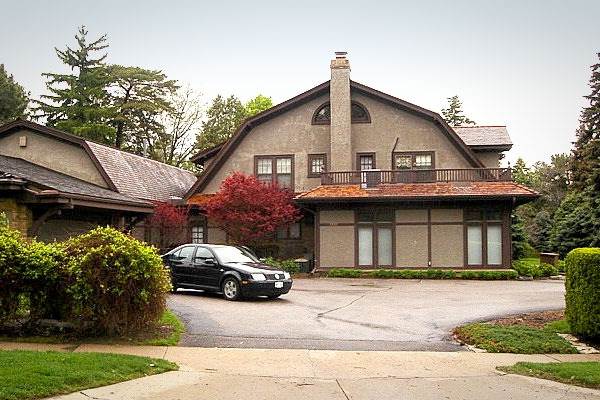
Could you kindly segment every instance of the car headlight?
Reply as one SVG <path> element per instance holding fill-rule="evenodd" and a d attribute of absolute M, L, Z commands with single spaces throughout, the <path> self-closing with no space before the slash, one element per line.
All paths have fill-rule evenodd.
<path fill-rule="evenodd" d="M 255 274 L 251 274 L 252 279 L 256 281 L 265 281 L 266 279 L 265 275 L 261 273 L 257 273 Z"/>
<path fill-rule="evenodd" d="M 290 279 L 290 273 L 286 272 L 284 272 L 284 278 L 286 279 Z"/>

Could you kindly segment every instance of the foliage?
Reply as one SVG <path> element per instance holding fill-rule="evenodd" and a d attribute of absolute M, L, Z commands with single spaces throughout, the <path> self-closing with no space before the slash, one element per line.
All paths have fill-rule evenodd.
<path fill-rule="evenodd" d="M 575 248 L 593 246 L 600 246 L 600 199 L 594 199 L 594 195 L 588 190 L 580 191 L 574 189 L 565 198 L 556 212 L 554 218 L 554 225 L 551 231 L 550 241 L 553 248 L 563 256 Z"/>
<path fill-rule="evenodd" d="M 18 231 L 9 229 L 5 227 L 0 229 L 0 322 L 15 318 L 20 305 L 20 296 L 23 290 L 24 281 L 20 273 L 26 264 L 25 246 L 25 242 Z"/>
<path fill-rule="evenodd" d="M 73 304 L 71 317 L 73 321 L 86 323 L 91 325 L 80 324 L 80 329 L 96 334 L 107 335 L 119 335 L 140 331 L 155 324 L 163 313 L 167 294 L 171 288 L 169 275 L 163 265 L 162 261 L 155 248 L 146 245 L 112 228 L 107 227 L 95 229 L 85 234 L 70 239 L 62 245 L 67 256 L 70 281 L 67 290 L 72 299 Z"/>
<path fill-rule="evenodd" d="M 573 250 L 569 253 L 565 260 L 566 264 L 566 278 L 565 282 L 566 290 L 565 300 L 566 304 L 565 315 L 573 334 L 596 340 L 600 340 L 600 248 L 581 248 Z"/>
<path fill-rule="evenodd" d="M 0 212 L 0 229 L 9 227 L 9 221 L 7 216 L 5 212 Z"/>
<path fill-rule="evenodd" d="M 5 69 L 4 65 L 0 63 L 0 125 L 25 116 L 29 102 L 29 93 L 19 83 L 15 81 L 13 75 L 9 75 Z"/>
<path fill-rule="evenodd" d="M 520 258 L 524 256 L 526 249 L 527 244 L 527 240 L 524 229 L 522 220 L 514 211 L 511 215 L 511 234 L 512 252 L 513 258 Z"/>
<path fill-rule="evenodd" d="M 83 390 L 89 388 L 97 387 L 178 369 L 177 365 L 166 360 L 127 355 L 94 353 L 52 352 L 28 351 L 0 351 L 0 400 L 17 400 L 36 399 Z"/>
<path fill-rule="evenodd" d="M 204 207 L 208 218 L 227 233 L 234 243 L 242 245 L 252 245 L 272 234 L 279 228 L 293 223 L 298 220 L 301 216 L 299 211 L 292 201 L 293 193 L 285 189 L 281 189 L 276 185 L 266 185 L 258 181 L 257 177 L 245 175 L 239 172 L 235 172 L 223 181 L 218 192 L 208 200 Z"/>
<path fill-rule="evenodd" d="M 564 333 L 566 334 L 571 332 L 570 326 L 566 320 L 562 319 L 562 320 L 553 321 L 548 323 L 544 326 L 544 329 L 556 333 Z"/>
<path fill-rule="evenodd" d="M 168 327 L 170 331 L 169 335 L 165 337 L 157 337 L 145 340 L 141 344 L 156 346 L 175 346 L 179 343 L 181 336 L 185 331 L 185 328 L 183 323 L 173 312 L 166 308 L 158 322 L 158 325 Z"/>
<path fill-rule="evenodd" d="M 115 129 L 107 123 L 112 111 L 109 106 L 109 98 L 106 88 L 110 79 L 105 63 L 106 53 L 94 56 L 108 47 L 106 35 L 102 35 L 97 39 L 89 43 L 87 39 L 88 31 L 82 25 L 76 34 L 77 48 L 68 47 L 64 50 L 55 49 L 57 57 L 74 73 L 70 74 L 48 73 L 41 74 L 48 79 L 45 85 L 51 94 L 41 96 L 41 100 L 34 100 L 36 114 L 35 118 L 42 118 L 46 120 L 47 125 L 102 143 L 110 144 L 114 142 Z"/>
<path fill-rule="evenodd" d="M 268 265 L 282 270 L 293 274 L 301 271 L 297 263 L 293 260 L 278 260 L 272 257 L 268 257 L 263 260 L 263 263 Z"/>
<path fill-rule="evenodd" d="M 513 262 L 512 267 L 518 272 L 519 276 L 527 276 L 535 278 L 539 278 L 544 277 L 553 276 L 558 274 L 558 269 L 550 264 L 544 263 L 540 263 L 540 258 L 523 258 L 525 259 L 520 259 Z"/>
<path fill-rule="evenodd" d="M 503 372 L 517 374 L 556 381 L 568 384 L 581 386 L 591 388 L 600 389 L 600 362 L 589 361 L 591 362 L 575 362 L 545 363 L 519 362 L 512 366 L 497 367 Z"/>
<path fill-rule="evenodd" d="M 390 279 L 456 279 L 479 280 L 506 280 L 518 278 L 515 271 L 500 270 L 496 271 L 462 271 L 431 269 L 420 270 L 400 269 L 385 269 L 367 270 L 338 268 L 334 268 L 328 271 L 327 277 L 350 278 L 367 278 Z"/>
<path fill-rule="evenodd" d="M 563 338 L 548 330 L 532 328 L 527 326 L 515 325 L 507 326 L 484 323 L 473 323 L 455 329 L 454 333 L 461 341 L 493 353 L 545 354 L 568 354 L 577 353 L 577 350 L 567 341 Z"/>
<path fill-rule="evenodd" d="M 245 110 L 246 118 L 251 117 L 272 107 L 273 107 L 272 98 L 259 94 L 254 98 L 248 101 L 245 105 Z"/>
<path fill-rule="evenodd" d="M 185 237 L 187 230 L 187 208 L 180 206 L 176 206 L 170 203 L 156 201 L 154 204 L 154 212 L 147 220 L 147 227 L 158 232 L 159 240 L 158 246 L 161 250 L 173 248 L 181 244 L 185 241 Z"/>
<path fill-rule="evenodd" d="M 580 118 L 580 126 L 576 133 L 577 137 L 573 152 L 574 156 L 573 167 L 573 180 L 577 189 L 592 188 L 597 192 L 600 191 L 600 62 L 591 66 L 592 73 L 589 82 L 591 93 L 584 98 L 589 101 L 589 105 L 582 110 Z M 597 55 L 600 60 L 600 52 Z"/>
<path fill-rule="evenodd" d="M 449 125 L 452 126 L 475 125 L 475 121 L 471 120 L 463 114 L 462 105 L 461 101 L 457 95 L 447 98 L 448 102 L 448 108 L 441 111 L 444 118 Z"/>
<path fill-rule="evenodd" d="M 138 67 L 129 67 L 118 65 L 110 65 L 107 70 L 110 80 L 108 90 L 112 110 L 111 123 L 115 128 L 115 140 L 113 144 L 116 148 L 126 147 L 137 154 L 146 155 L 146 150 L 150 144 L 154 143 L 157 137 L 163 128 L 158 119 L 160 113 L 172 111 L 169 96 L 175 93 L 178 88 L 174 80 L 169 80 L 162 71 L 145 69 Z"/>
<path fill-rule="evenodd" d="M 239 99 L 233 95 L 225 99 L 219 94 L 212 102 L 206 113 L 207 119 L 202 124 L 201 130 L 197 138 L 196 147 L 199 151 L 210 148 L 227 141 L 241 124 L 246 117 L 246 109 Z"/>

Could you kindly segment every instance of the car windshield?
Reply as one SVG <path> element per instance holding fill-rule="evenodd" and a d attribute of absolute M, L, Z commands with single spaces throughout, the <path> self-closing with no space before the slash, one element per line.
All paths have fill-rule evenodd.
<path fill-rule="evenodd" d="M 221 247 L 215 247 L 212 249 L 221 263 L 241 263 L 248 262 L 255 263 L 259 261 L 252 256 L 252 255 L 245 251 L 239 248 L 230 246 L 225 246 Z"/>

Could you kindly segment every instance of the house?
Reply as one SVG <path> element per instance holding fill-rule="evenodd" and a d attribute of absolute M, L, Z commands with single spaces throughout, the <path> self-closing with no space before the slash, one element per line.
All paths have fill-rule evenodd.
<path fill-rule="evenodd" d="M 331 79 L 246 121 L 227 143 L 195 155 L 191 161 L 204 166 L 204 171 L 185 197 L 189 205 L 201 209 L 204 201 L 219 189 L 221 182 L 234 171 L 255 174 L 263 183 L 275 182 L 296 192 L 295 200 L 306 215 L 301 222 L 278 232 L 272 242 L 274 255 L 281 257 L 313 256 L 317 268 L 351 267 L 362 268 L 498 268 L 509 267 L 511 260 L 510 214 L 514 207 L 536 198 L 537 193 L 512 181 L 510 168 L 499 168 L 499 161 L 512 145 L 505 126 L 451 127 L 436 113 L 351 80 L 349 60 L 341 51 L 331 62 Z M 196 228 L 203 231 L 202 240 L 214 243 L 227 242 L 226 234 L 207 220 Z"/>
<path fill-rule="evenodd" d="M 11 225 L 25 234 L 45 241 L 60 240 L 88 230 L 100 225 L 111 225 L 132 231 L 137 238 L 155 241 L 150 232 L 144 225 L 147 216 L 152 214 L 156 202 L 180 201 L 196 180 L 196 176 L 190 172 L 103 145 L 51 128 L 27 121 L 18 120 L 0 127 L 0 210 L 6 213 Z M 183 238 L 179 241 L 186 241 L 190 238 Z"/>

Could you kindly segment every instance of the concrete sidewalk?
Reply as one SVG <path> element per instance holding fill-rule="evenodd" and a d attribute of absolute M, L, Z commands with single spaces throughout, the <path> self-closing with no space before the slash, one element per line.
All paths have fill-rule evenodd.
<path fill-rule="evenodd" d="M 375 352 L 312 350 L 226 349 L 214 348 L 156 347 L 97 345 L 82 345 L 75 348 L 67 346 L 13 343 L 0 343 L 0 349 L 21 349 L 90 352 L 105 352 L 140 355 L 167 359 L 180 364 L 180 370 L 59 397 L 64 400 L 102 399 L 106 400 L 129 399 L 135 400 L 160 398 L 168 400 L 227 399 L 271 399 L 284 397 L 288 399 L 340 399 L 344 400 L 381 399 L 545 399 L 600 399 L 600 391 L 580 388 L 543 380 L 499 373 L 494 367 L 501 365 L 510 365 L 518 361 L 550 362 L 600 360 L 600 355 L 524 355 L 457 352 Z"/>

